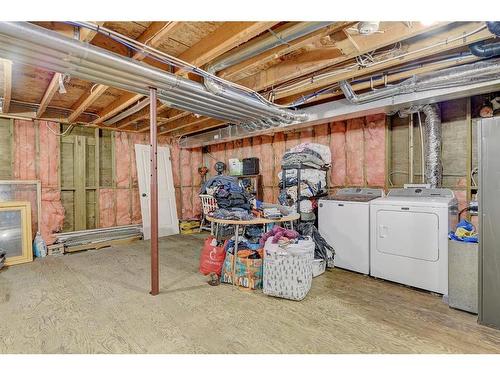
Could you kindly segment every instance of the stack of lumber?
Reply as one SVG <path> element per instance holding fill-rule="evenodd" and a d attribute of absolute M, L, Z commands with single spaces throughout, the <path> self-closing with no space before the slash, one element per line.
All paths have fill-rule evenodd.
<path fill-rule="evenodd" d="M 70 252 L 93 249 L 97 249 L 130 242 L 142 238 L 142 225 L 127 225 L 125 226 L 112 227 L 61 233 L 56 235 L 56 243 L 64 244 L 65 252 Z"/>

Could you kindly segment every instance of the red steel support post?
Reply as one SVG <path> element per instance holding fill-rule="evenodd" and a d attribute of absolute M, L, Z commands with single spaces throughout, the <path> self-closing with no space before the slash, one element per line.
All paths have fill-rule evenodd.
<path fill-rule="evenodd" d="M 151 295 L 159 295 L 159 267 L 158 244 L 158 195 L 157 172 L 157 92 L 156 88 L 150 88 L 150 162 L 150 193 L 151 237 Z"/>

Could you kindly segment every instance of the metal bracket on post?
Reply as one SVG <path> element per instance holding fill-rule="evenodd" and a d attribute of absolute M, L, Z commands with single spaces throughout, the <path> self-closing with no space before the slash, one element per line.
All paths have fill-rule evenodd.
<path fill-rule="evenodd" d="M 158 195 L 157 172 L 157 99 L 157 88 L 150 88 L 150 193 L 151 237 L 151 289 L 150 294 L 154 296 L 159 294 L 159 265 L 158 242 Z"/>

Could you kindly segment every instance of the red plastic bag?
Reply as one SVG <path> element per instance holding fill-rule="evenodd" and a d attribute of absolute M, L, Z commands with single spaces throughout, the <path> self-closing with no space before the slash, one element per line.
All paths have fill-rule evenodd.
<path fill-rule="evenodd" d="M 199 269 L 200 273 L 206 275 L 213 272 L 220 276 L 225 258 L 225 251 L 224 246 L 217 246 L 217 241 L 214 237 L 210 236 L 205 240 L 200 256 L 200 264 Z"/>

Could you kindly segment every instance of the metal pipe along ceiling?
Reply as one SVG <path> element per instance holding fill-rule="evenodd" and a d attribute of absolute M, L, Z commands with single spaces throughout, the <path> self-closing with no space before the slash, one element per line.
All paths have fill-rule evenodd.
<path fill-rule="evenodd" d="M 127 57 L 120 56 L 101 48 L 73 39 L 68 38 L 50 30 L 25 22 L 0 22 L 0 56 L 21 63 L 35 66 L 65 74 L 85 80 L 148 96 L 150 87 L 158 88 L 158 99 L 175 108 L 235 123 L 243 123 L 251 119 L 271 119 L 280 123 L 300 122 L 306 118 L 304 114 L 294 110 L 285 109 L 264 103 L 249 94 L 228 87 L 221 96 L 209 92 L 204 85 L 150 66 Z"/>
<path fill-rule="evenodd" d="M 346 81 L 341 81 L 340 86 L 347 100 L 354 104 L 359 104 L 395 96 L 401 94 L 406 94 L 421 91 L 465 85 L 473 83 L 496 79 L 500 77 L 500 59 L 491 59 L 493 60 L 482 61 L 471 64 L 467 64 L 434 72 L 412 77 L 398 84 L 375 90 L 359 95 L 355 94 L 350 84 Z"/>

